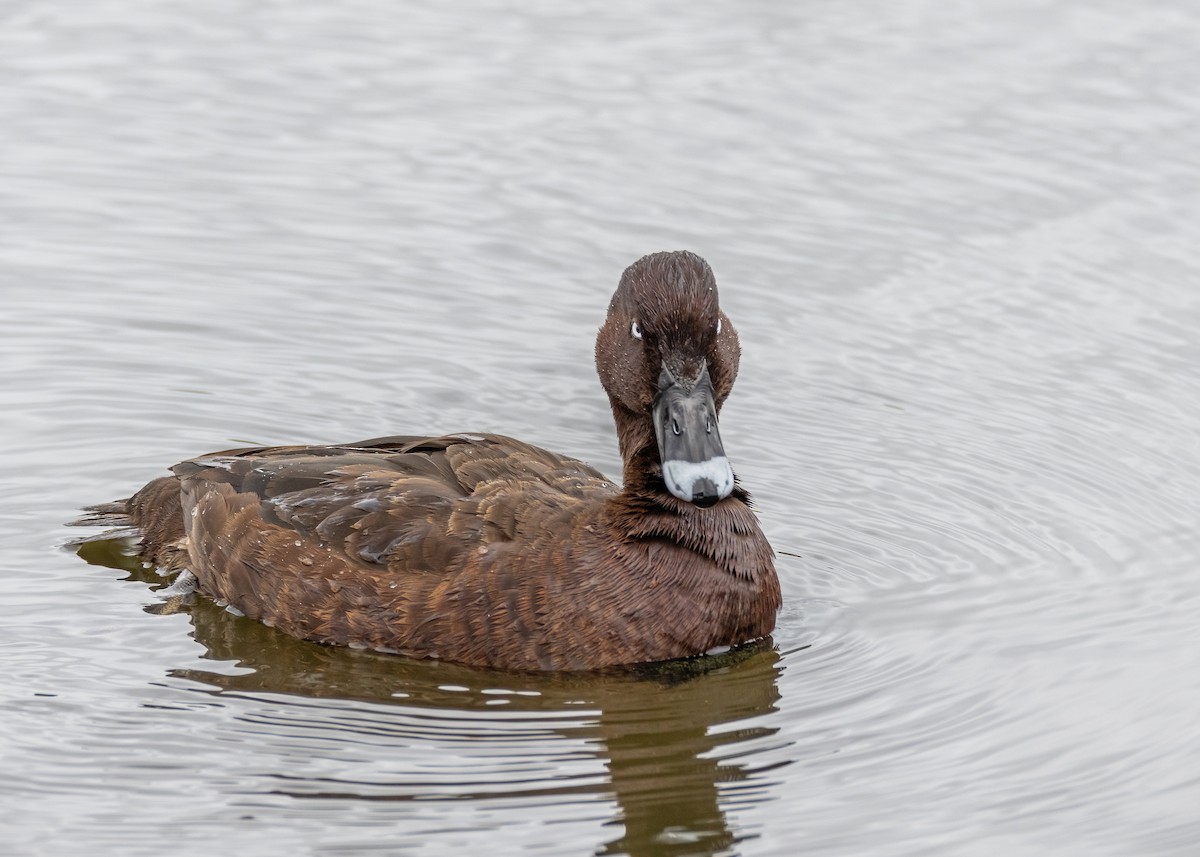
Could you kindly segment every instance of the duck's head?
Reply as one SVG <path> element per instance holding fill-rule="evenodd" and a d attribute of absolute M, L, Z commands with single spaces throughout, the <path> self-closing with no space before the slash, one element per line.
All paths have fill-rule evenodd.
<path fill-rule="evenodd" d="M 741 349 L 736 331 L 719 306 L 715 278 L 709 265 L 696 254 L 683 251 L 649 254 L 625 269 L 597 338 L 596 359 L 600 378 L 612 402 L 626 462 L 640 451 L 634 447 L 653 444 L 644 436 L 646 425 L 652 426 L 663 482 L 672 495 L 700 506 L 710 506 L 731 494 L 735 480 L 720 439 L 717 417 L 737 374 Z"/>

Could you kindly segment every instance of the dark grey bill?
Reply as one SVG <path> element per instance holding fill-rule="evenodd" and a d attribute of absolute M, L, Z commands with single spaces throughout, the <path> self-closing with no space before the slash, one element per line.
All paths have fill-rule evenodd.
<path fill-rule="evenodd" d="M 653 405 L 653 417 L 664 481 L 669 491 L 676 497 L 703 507 L 710 506 L 732 493 L 734 478 L 720 438 L 711 380 L 705 364 L 696 378 L 689 382 L 677 379 L 664 364 L 659 377 L 659 389 Z"/>

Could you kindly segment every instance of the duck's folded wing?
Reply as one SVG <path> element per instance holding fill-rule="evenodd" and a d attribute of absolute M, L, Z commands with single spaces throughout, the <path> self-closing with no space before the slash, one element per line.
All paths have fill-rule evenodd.
<path fill-rule="evenodd" d="M 224 540 L 258 538 L 259 530 L 294 532 L 294 557 L 278 557 L 280 563 L 293 562 L 315 552 L 337 552 L 353 563 L 410 572 L 440 573 L 458 567 L 469 553 L 528 535 L 585 498 L 611 494 L 614 490 L 601 474 L 581 462 L 512 439 L 493 435 L 460 435 L 436 438 L 388 437 L 335 447 L 292 447 L 233 450 L 187 461 L 174 468 L 183 490 L 184 514 L 201 517 L 201 528 L 211 537 L 224 532 Z"/>

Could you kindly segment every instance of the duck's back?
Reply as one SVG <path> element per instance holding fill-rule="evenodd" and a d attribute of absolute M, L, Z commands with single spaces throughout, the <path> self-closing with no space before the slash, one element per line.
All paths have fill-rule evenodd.
<path fill-rule="evenodd" d="M 257 520 L 255 527 L 278 528 L 320 547 L 368 571 L 381 566 L 403 572 L 448 573 L 462 566 L 466 553 L 546 529 L 582 504 L 614 496 L 617 490 L 596 470 L 578 460 L 500 435 L 470 434 L 432 438 L 400 436 L 373 439 L 334 447 L 283 447 L 234 450 L 193 459 L 172 468 L 180 484 L 185 527 L 189 516 L 200 521 L 202 532 L 219 532 Z M 234 520 L 240 509 L 245 522 Z"/>

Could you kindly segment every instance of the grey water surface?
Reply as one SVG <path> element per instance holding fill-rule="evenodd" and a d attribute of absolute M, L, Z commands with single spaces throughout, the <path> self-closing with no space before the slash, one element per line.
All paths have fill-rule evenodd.
<path fill-rule="evenodd" d="M 1188 0 L 1051 0 L 772 2 L 505 2 L 49 0 L 0 3 L 0 854 L 11 855 L 707 854 L 798 855 L 1196 855 L 1200 845 L 1200 8 Z M 721 419 L 725 445 L 775 547 L 786 601 L 772 642 L 706 662 L 630 675 L 543 677 L 491 673 L 300 643 L 217 607 L 157 599 L 158 578 L 113 541 L 66 549 L 78 507 L 123 496 L 182 458 L 232 445 L 345 441 L 382 434 L 484 430 L 516 435 L 620 473 L 608 408 L 592 366 L 592 339 L 622 268 L 644 253 L 684 247 L 709 259 L 743 343 L 742 374 Z"/>

